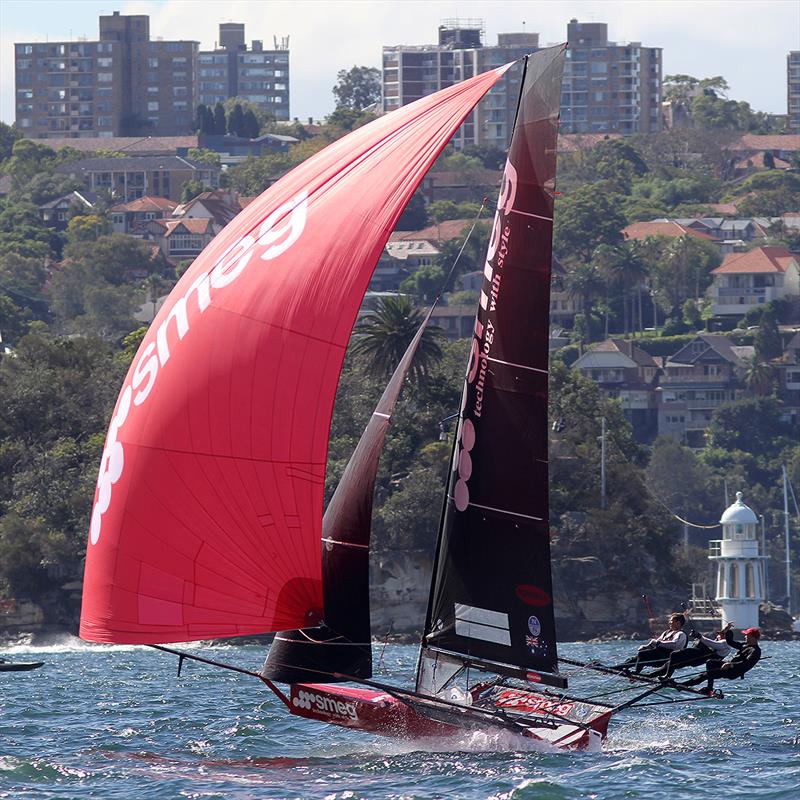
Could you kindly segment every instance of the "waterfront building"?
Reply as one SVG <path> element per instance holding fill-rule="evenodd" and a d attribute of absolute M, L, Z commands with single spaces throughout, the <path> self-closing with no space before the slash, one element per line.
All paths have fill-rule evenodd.
<path fill-rule="evenodd" d="M 759 605 L 765 600 L 765 577 L 763 543 L 760 539 L 758 519 L 754 511 L 742 502 L 742 492 L 736 492 L 736 500 L 723 514 L 720 520 L 723 531 L 723 539 L 709 541 L 709 558 L 716 566 L 716 601 L 722 613 L 722 625 L 732 622 L 739 628 L 757 627 L 759 623 Z"/>
<path fill-rule="evenodd" d="M 150 40 L 149 17 L 145 15 L 123 15 L 116 12 L 99 18 L 99 39 L 95 41 L 28 42 L 15 44 L 15 98 L 17 127 L 28 138 L 63 138 L 137 136 L 168 136 L 188 133 L 191 128 L 195 105 L 195 68 L 199 42 Z"/>
<path fill-rule="evenodd" d="M 253 40 L 249 49 L 245 41 L 245 27 L 243 23 L 220 23 L 219 28 L 219 39 L 212 51 L 200 51 L 198 55 L 198 102 L 212 107 L 218 102 L 222 102 L 231 97 L 240 97 L 279 120 L 289 121 L 289 54 L 288 37 L 282 38 L 280 42 L 275 38 L 273 49 L 264 49 L 262 40 Z"/>

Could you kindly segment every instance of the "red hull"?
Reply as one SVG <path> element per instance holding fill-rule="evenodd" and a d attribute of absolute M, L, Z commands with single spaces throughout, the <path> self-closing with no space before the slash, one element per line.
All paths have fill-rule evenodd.
<path fill-rule="evenodd" d="M 498 723 L 481 716 L 468 706 L 461 708 L 445 703 L 415 701 L 414 705 L 421 708 L 429 705 L 429 710 L 439 718 L 435 719 L 406 702 L 379 690 L 321 684 L 293 684 L 287 706 L 294 715 L 387 736 L 410 739 L 445 737 L 451 738 L 471 729 L 490 729 Z M 518 690 L 501 690 L 493 701 L 494 706 L 512 711 L 545 714 L 550 711 L 565 719 L 555 727 L 531 726 L 519 731 L 520 735 L 562 748 L 581 749 L 589 747 L 605 738 L 612 709 L 608 707 L 574 701 L 561 701 L 539 694 Z M 575 719 L 576 725 L 569 721 L 569 715 L 584 716 L 586 720 Z"/>

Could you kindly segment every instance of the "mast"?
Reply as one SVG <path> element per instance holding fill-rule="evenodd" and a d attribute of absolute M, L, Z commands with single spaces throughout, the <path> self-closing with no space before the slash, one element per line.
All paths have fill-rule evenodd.
<path fill-rule="evenodd" d="M 542 49 L 527 58 L 516 121 L 491 234 L 455 439 L 452 463 L 440 527 L 429 605 L 417 679 L 418 692 L 437 693 L 448 678 L 465 666 L 562 686 L 566 683 L 558 674 L 550 563 L 547 431 L 549 302 L 557 129 L 564 47 Z"/>

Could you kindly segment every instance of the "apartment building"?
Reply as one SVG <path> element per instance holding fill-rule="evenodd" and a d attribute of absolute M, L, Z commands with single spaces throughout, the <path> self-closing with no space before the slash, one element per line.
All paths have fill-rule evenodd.
<path fill-rule="evenodd" d="M 266 51 L 261 40 L 253 40 L 248 50 L 245 40 L 245 26 L 241 23 L 221 23 L 219 27 L 219 39 L 212 51 L 200 51 L 197 58 L 198 78 L 198 102 L 210 106 L 234 96 L 243 98 L 279 120 L 289 120 L 289 59 L 288 36 L 274 42 L 274 48 Z"/>
<path fill-rule="evenodd" d="M 574 19 L 568 25 L 568 44 L 561 107 L 562 133 L 616 133 L 629 134 L 661 130 L 660 108 L 662 72 L 660 48 L 643 47 L 639 42 L 620 44 L 609 42 L 606 23 L 580 23 Z M 539 48 L 539 34 L 526 32 L 500 33 L 496 45 L 484 45 L 485 27 L 481 20 L 446 20 L 439 28 L 438 44 L 414 46 L 384 46 L 383 51 L 383 110 L 389 111 L 484 71 L 515 60 Z M 454 138 L 455 146 L 486 145 L 506 149 L 515 117 L 521 69 L 517 67 L 508 72 L 508 78 L 494 86 L 485 99 L 468 117 Z"/>
<path fill-rule="evenodd" d="M 438 43 L 434 45 L 406 46 L 384 46 L 383 51 L 383 110 L 389 111 L 485 71 L 518 59 L 540 47 L 538 33 L 500 33 L 496 46 L 484 46 L 485 28 L 483 20 L 444 20 L 438 31 Z M 510 71 L 508 81 L 502 81 L 492 88 L 485 99 L 467 118 L 454 138 L 455 146 L 460 149 L 467 145 L 489 145 L 505 149 L 508 145 L 517 105 L 521 69 L 516 67 Z"/>
<path fill-rule="evenodd" d="M 17 128 L 28 138 L 58 138 L 180 136 L 192 133 L 197 103 L 212 105 L 238 95 L 281 120 L 289 120 L 289 60 L 288 37 L 276 42 L 273 50 L 265 50 L 259 40 L 246 48 L 243 23 L 220 24 L 220 40 L 213 51 L 200 51 L 200 42 L 151 39 L 148 15 L 124 15 L 117 12 L 99 17 L 99 40 L 15 43 L 15 107 Z"/>
<path fill-rule="evenodd" d="M 189 132 L 195 108 L 195 68 L 199 42 L 150 40 L 149 19 L 146 15 L 123 15 L 116 12 L 99 18 L 99 40 L 15 44 L 16 89 L 16 123 L 23 134 L 32 138 L 66 138 L 156 135 L 175 135 Z"/>
<path fill-rule="evenodd" d="M 800 134 L 800 51 L 790 51 L 787 57 L 787 100 L 788 130 L 790 134 Z"/>
<path fill-rule="evenodd" d="M 639 42 L 617 43 L 608 41 L 608 28 L 606 23 L 583 23 L 573 18 L 568 25 L 568 41 L 561 101 L 561 133 L 605 133 L 616 132 L 624 134 L 649 133 L 661 130 L 662 73 L 662 48 L 645 47 Z"/>

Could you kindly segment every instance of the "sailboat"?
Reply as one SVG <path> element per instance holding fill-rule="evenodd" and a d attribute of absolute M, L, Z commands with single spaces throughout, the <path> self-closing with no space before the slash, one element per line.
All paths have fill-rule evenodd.
<path fill-rule="evenodd" d="M 568 748 L 587 747 L 603 738 L 615 707 L 565 694 L 567 680 L 559 670 L 549 555 L 547 432 L 548 314 L 557 127 L 564 46 L 540 50 L 524 60 L 517 116 L 494 219 L 458 421 L 414 690 L 372 680 L 368 563 L 372 497 L 381 446 L 423 326 L 395 371 L 323 516 L 323 487 L 333 402 L 347 344 L 370 277 L 392 229 L 423 176 L 477 102 L 513 65 L 507 64 L 402 107 L 340 139 L 286 175 L 225 228 L 183 275 L 148 330 L 124 382 L 110 424 L 99 473 L 89 531 L 80 636 L 94 642 L 149 644 L 187 658 L 253 675 L 267 685 L 294 715 L 392 736 L 449 736 L 466 729 L 499 728 Z M 262 671 L 255 673 L 167 647 L 173 643 L 268 633 L 277 632 Z"/>

